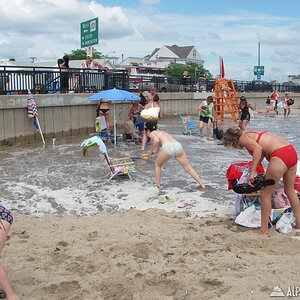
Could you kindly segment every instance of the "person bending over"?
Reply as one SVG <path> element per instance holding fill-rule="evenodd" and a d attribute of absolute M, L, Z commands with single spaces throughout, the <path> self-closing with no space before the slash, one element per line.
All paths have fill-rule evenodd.
<path fill-rule="evenodd" d="M 268 228 L 269 218 L 271 211 L 271 198 L 277 184 L 282 177 L 283 179 L 284 187 L 284 191 L 290 202 L 296 221 L 296 228 L 300 229 L 300 203 L 294 188 L 294 183 L 297 169 L 298 157 L 294 147 L 286 140 L 274 134 L 264 131 L 243 131 L 239 128 L 236 127 L 230 128 L 224 133 L 223 140 L 223 145 L 226 147 L 232 147 L 238 149 L 246 148 L 246 149 L 252 157 L 250 172 L 247 183 L 253 186 L 253 181 L 255 174 L 255 170 L 265 157 L 269 161 L 265 176 L 266 179 L 272 179 L 275 181 L 275 185 L 266 186 L 261 192 L 261 228 L 253 233 L 256 235 L 261 236 L 268 236 Z"/>
<path fill-rule="evenodd" d="M 158 153 L 155 163 L 156 184 L 159 189 L 161 188 L 161 171 L 162 165 L 166 163 L 171 157 L 174 157 L 188 174 L 198 183 L 200 188 L 204 190 L 205 186 L 200 177 L 190 164 L 184 151 L 181 144 L 172 137 L 168 132 L 156 130 L 155 126 L 152 128 L 147 127 L 146 130 L 147 137 L 151 138 L 152 144 L 151 148 L 147 152 L 148 158 L 154 153 Z"/>

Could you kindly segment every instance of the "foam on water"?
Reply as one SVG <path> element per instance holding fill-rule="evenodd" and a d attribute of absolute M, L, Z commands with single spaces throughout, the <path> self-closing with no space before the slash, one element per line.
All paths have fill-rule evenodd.
<path fill-rule="evenodd" d="M 1 203 L 8 208 L 37 216 L 47 213 L 60 215 L 66 213 L 81 215 L 91 215 L 103 210 L 110 211 L 126 210 L 132 208 L 143 210 L 150 208 L 159 208 L 170 212 L 188 210 L 190 216 L 217 215 L 234 214 L 233 192 L 227 190 L 226 170 L 231 163 L 251 159 L 245 150 L 237 150 L 227 149 L 220 145 L 216 141 L 208 142 L 197 136 L 182 135 L 182 124 L 179 117 L 161 120 L 159 129 L 168 131 L 181 142 L 194 169 L 198 171 L 208 188 L 205 192 L 197 190 L 197 184 L 186 174 L 178 163 L 173 159 L 166 164 L 162 171 L 162 178 L 163 192 L 159 194 L 155 186 L 154 167 L 154 157 L 147 161 L 140 160 L 136 162 L 136 173 L 131 181 L 124 178 L 117 178 L 107 183 L 106 178 L 106 166 L 101 162 L 97 148 L 90 148 L 88 157 L 83 157 L 79 145 L 87 136 L 75 137 L 64 139 L 57 139 L 54 147 L 51 141 L 47 141 L 47 147 L 43 148 L 40 144 L 22 145 L 10 147 L 0 147 L 0 187 Z M 300 142 L 298 131 L 300 120 L 299 116 L 292 115 L 289 119 L 285 119 L 281 116 L 271 118 L 261 115 L 254 115 L 249 125 L 249 130 L 261 129 L 268 130 L 283 136 L 291 142 L 300 154 Z M 139 145 L 121 142 L 116 146 L 108 144 L 108 152 L 111 157 L 137 156 L 140 152 Z M 198 119 L 194 118 L 195 127 L 198 128 Z"/>

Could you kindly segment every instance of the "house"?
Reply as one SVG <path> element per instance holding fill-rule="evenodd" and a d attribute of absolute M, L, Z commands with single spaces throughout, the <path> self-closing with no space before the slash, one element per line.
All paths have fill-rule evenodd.
<path fill-rule="evenodd" d="M 203 65 L 204 62 L 197 51 L 195 46 L 185 46 L 181 47 L 176 45 L 168 46 L 165 45 L 161 48 L 156 48 L 145 60 L 147 66 L 152 66 L 161 68 L 165 68 L 172 62 L 181 64 L 185 64 L 188 62 L 192 62 Z"/>
<path fill-rule="evenodd" d="M 295 84 L 299 85 L 300 83 L 300 75 L 288 75 L 289 81 L 290 82 L 294 84 Z"/>
<path fill-rule="evenodd" d="M 143 58 L 129 57 L 120 63 L 117 67 L 127 69 L 131 75 L 162 74 L 167 66 L 172 62 L 181 64 L 185 64 L 188 62 L 194 62 L 203 65 L 205 60 L 202 60 L 195 46 L 185 46 L 181 47 L 176 45 L 170 46 L 164 45 L 163 47 L 154 49 L 151 54 L 146 56 Z"/>

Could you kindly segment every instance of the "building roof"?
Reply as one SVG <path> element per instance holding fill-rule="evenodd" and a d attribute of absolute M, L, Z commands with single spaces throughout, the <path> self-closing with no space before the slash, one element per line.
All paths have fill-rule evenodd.
<path fill-rule="evenodd" d="M 190 53 L 194 47 L 192 46 L 186 46 L 180 47 L 176 45 L 172 45 L 174 46 L 165 46 L 174 53 L 180 58 L 187 58 Z"/>
<path fill-rule="evenodd" d="M 195 46 L 185 46 L 181 47 L 177 45 L 175 45 L 169 46 L 165 45 L 163 46 L 167 48 L 171 51 L 179 58 L 186 59 L 194 47 Z M 149 55 L 149 57 L 153 57 L 161 48 L 155 48 L 153 52 Z M 163 57 L 166 58 L 168 57 Z M 160 58 L 162 58 L 161 56 Z"/>

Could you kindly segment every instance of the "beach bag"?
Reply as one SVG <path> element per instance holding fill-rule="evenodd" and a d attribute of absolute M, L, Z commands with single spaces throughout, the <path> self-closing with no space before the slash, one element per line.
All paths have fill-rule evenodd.
<path fill-rule="evenodd" d="M 294 188 L 299 194 L 300 192 L 300 176 L 296 175 L 295 177 Z"/>
<path fill-rule="evenodd" d="M 216 138 L 216 139 L 221 140 L 222 140 L 223 136 L 223 130 L 218 128 L 219 127 L 217 127 L 213 129 L 213 132 Z"/>
<path fill-rule="evenodd" d="M 252 228 L 257 228 L 261 226 L 261 215 L 260 211 L 256 210 L 255 205 L 251 205 L 251 206 L 247 208 L 238 215 L 235 220 L 235 223 L 242 226 Z"/>
<path fill-rule="evenodd" d="M 279 109 L 283 109 L 283 103 L 282 102 L 278 102 L 277 107 Z"/>
<path fill-rule="evenodd" d="M 284 192 L 284 189 L 275 189 L 274 193 L 273 193 L 271 201 L 272 205 L 272 208 L 277 209 L 286 208 L 284 207 L 290 206 L 289 200 L 288 199 Z"/>
<path fill-rule="evenodd" d="M 294 104 L 294 99 L 291 98 L 287 100 L 287 105 L 290 106 Z"/>
<path fill-rule="evenodd" d="M 282 216 L 278 221 L 275 226 L 276 230 L 280 232 L 285 234 L 291 232 L 293 228 L 292 226 L 295 221 L 295 217 L 294 217 L 292 212 L 287 212 L 282 215 Z"/>
<path fill-rule="evenodd" d="M 156 122 L 158 120 L 160 109 L 159 107 L 152 107 L 145 109 L 141 111 L 140 118 L 142 121 L 149 122 Z"/>

